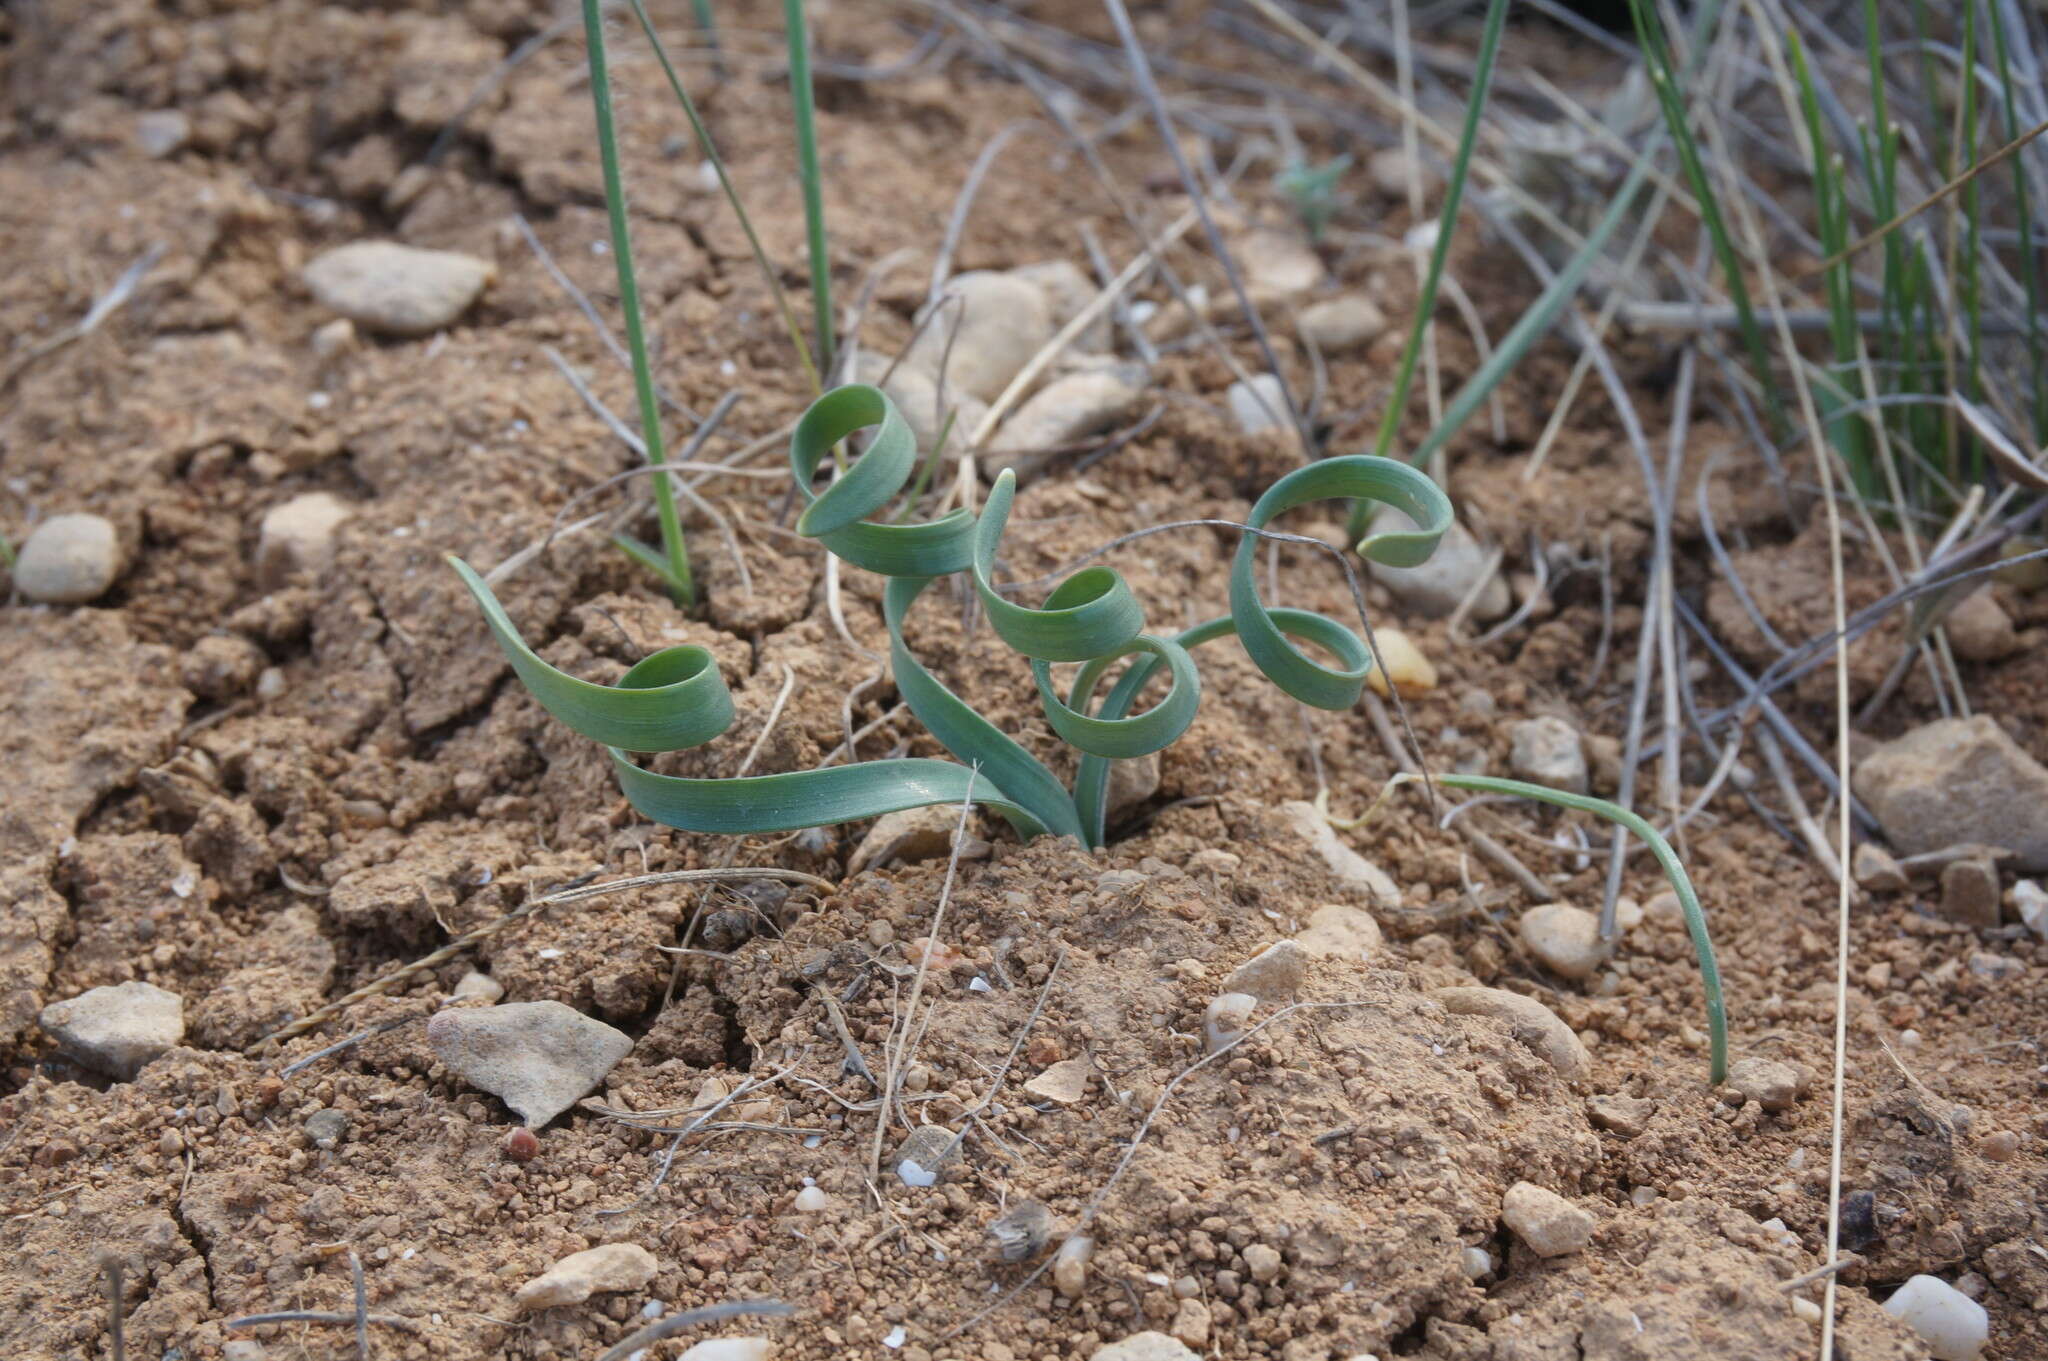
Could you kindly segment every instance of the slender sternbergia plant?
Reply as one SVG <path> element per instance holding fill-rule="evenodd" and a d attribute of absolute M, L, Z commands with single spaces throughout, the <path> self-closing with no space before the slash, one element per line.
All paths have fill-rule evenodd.
<path fill-rule="evenodd" d="M 516 674 L 543 707 L 578 733 L 607 745 L 621 787 L 635 808 L 654 821 L 693 832 L 734 835 L 799 829 L 973 799 L 1003 815 L 1020 836 L 1067 835 L 1092 848 L 1104 843 L 1107 783 L 1113 761 L 1160 752 L 1194 721 L 1201 690 L 1192 650 L 1234 635 L 1266 678 L 1296 700 L 1330 711 L 1354 707 L 1375 661 L 1368 643 L 1353 629 L 1320 613 L 1266 604 L 1253 581 L 1257 537 L 1278 515 L 1312 501 L 1358 499 L 1394 506 L 1420 528 L 1371 536 L 1360 548 L 1374 562 L 1410 567 L 1426 560 L 1451 524 L 1450 502 L 1431 479 L 1407 463 L 1368 455 L 1329 457 L 1285 475 L 1256 502 L 1229 572 L 1229 613 L 1168 637 L 1146 632 L 1144 610 L 1120 573 L 1095 565 L 1068 575 L 1037 607 L 1013 601 L 990 577 L 1015 496 L 1014 473 L 1000 474 L 979 514 L 959 508 L 935 520 L 906 524 L 875 521 L 914 476 L 918 451 L 909 425 L 879 388 L 852 384 L 824 394 L 798 422 L 789 448 L 792 476 L 806 503 L 796 529 L 845 561 L 885 577 L 884 614 L 895 686 L 909 708 L 956 760 L 895 758 L 774 775 L 713 779 L 659 775 L 633 756 L 695 748 L 724 734 L 734 719 L 733 701 L 711 653 L 699 646 L 668 647 L 635 664 L 613 687 L 585 681 L 557 669 L 532 652 L 478 573 L 450 557 Z M 1072 787 L 933 676 L 907 647 L 904 622 L 934 580 L 966 572 L 995 633 L 1028 662 L 1047 723 L 1081 755 Z M 1725 1052 L 1717 973 L 1696 900 L 1669 848 L 1636 818 L 1682 895 L 1709 986 L 1718 1080 Z M 1444 777 L 1444 781 L 1586 809 L 1600 802 L 1485 777 Z M 866 428 L 874 432 L 864 452 L 821 493 L 813 481 L 834 448 Z M 1151 679 L 1164 675 L 1166 691 L 1141 712 L 1132 712 Z M 1079 664 L 1063 696 L 1055 685 L 1052 666 Z M 1604 816 L 1632 817 L 1604 804 Z M 1332 660 L 1312 658 L 1303 642 Z"/>

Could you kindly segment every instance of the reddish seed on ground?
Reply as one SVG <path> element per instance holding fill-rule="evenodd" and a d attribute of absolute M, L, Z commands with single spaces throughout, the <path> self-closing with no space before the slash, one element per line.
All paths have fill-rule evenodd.
<path fill-rule="evenodd" d="M 505 1156 L 515 1162 L 524 1163 L 531 1161 L 539 1153 L 539 1141 L 531 1130 L 522 1126 L 514 1129 L 506 1136 L 503 1145 Z"/>

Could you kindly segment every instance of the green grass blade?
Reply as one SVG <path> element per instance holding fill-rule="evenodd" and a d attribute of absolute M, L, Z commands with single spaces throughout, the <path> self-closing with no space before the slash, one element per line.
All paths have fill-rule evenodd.
<path fill-rule="evenodd" d="M 651 373 L 627 218 L 627 207 L 611 104 L 601 0 L 584 0 L 583 11 L 590 81 L 606 195 L 611 239 L 647 463 L 656 468 L 666 462 L 659 404 Z M 668 472 L 655 472 L 653 483 L 667 569 L 664 575 L 677 602 L 686 606 L 695 604 L 694 581 Z"/>
<path fill-rule="evenodd" d="M 1564 808 L 1592 813 L 1621 826 L 1647 843 L 1679 899 L 1702 979 L 1708 1015 L 1710 1043 L 1710 1081 L 1718 1087 L 1726 1078 L 1728 1065 L 1727 1021 L 1721 976 L 1705 917 L 1689 875 L 1664 837 L 1644 818 L 1609 801 L 1509 779 L 1456 773 L 1433 775 L 1436 782 L 1447 787 L 1526 798 Z"/>
<path fill-rule="evenodd" d="M 836 342 L 822 188 L 822 176 L 818 155 L 814 98 L 804 0 L 784 0 L 791 90 L 805 213 L 815 330 L 820 369 L 829 374 L 833 368 Z"/>
<path fill-rule="evenodd" d="M 1413 321 L 1372 451 L 1377 456 L 1387 456 L 1397 433 L 1435 308 L 1446 262 L 1456 231 L 1457 217 L 1477 136 L 1484 114 L 1509 0 L 1491 0 L 1475 61 L 1473 84 L 1468 96 L 1465 118 L 1437 222 L 1438 230 Z"/>
<path fill-rule="evenodd" d="M 2031 188 L 2024 156 L 2010 157 L 2016 220 L 2020 244 L 2018 256 L 2025 301 L 2025 321 L 2028 359 L 2027 388 L 2032 411 L 2034 443 L 2048 442 L 2048 366 L 2041 328 L 2042 301 L 2037 250 L 2032 246 L 2033 236 Z M 1993 51 L 2000 88 L 2000 107 L 2004 129 L 2004 141 L 2009 144 L 2022 134 L 2012 73 L 2008 38 L 2001 9 L 1995 3 L 1989 7 Z"/>
<path fill-rule="evenodd" d="M 1777 433 L 1790 429 L 1761 327 L 1750 298 L 1740 256 L 1725 223 L 1714 182 L 1706 170 L 1678 82 L 1678 74 L 1654 0 L 1628 0 L 1650 79 L 1682 169 L 1691 190 L 1738 319 L 1738 331 Z"/>
<path fill-rule="evenodd" d="M 723 194 L 739 222 L 757 266 L 769 289 L 814 397 L 823 391 L 821 374 L 776 271 L 770 263 L 756 231 L 704 121 L 679 76 L 645 9 L 644 0 L 630 0 L 636 19 L 654 51 L 672 93 L 684 112 L 700 151 L 713 168 Z"/>

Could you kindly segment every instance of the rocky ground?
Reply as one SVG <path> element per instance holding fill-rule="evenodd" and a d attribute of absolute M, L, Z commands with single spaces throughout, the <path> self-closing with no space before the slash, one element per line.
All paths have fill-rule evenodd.
<path fill-rule="evenodd" d="M 1127 771 L 1104 852 L 942 813 L 737 842 L 648 826 L 620 798 L 602 752 L 548 720 L 512 679 L 442 555 L 490 568 L 631 491 L 570 500 L 636 465 L 551 358 L 623 412 L 630 383 L 562 282 L 616 312 L 580 45 L 570 33 L 492 78 L 551 18 L 532 0 L 363 8 L 47 0 L 2 14 L 0 530 L 17 549 L 0 644 L 0 1338 L 9 1357 L 107 1357 L 117 1313 L 129 1356 L 352 1357 L 356 1263 L 375 1357 L 595 1357 L 673 1311 L 757 1299 L 787 1305 L 627 1350 L 649 1357 L 1161 1358 L 1785 1358 L 1817 1346 L 1828 1218 L 1836 915 L 1833 880 L 1758 812 L 1790 813 L 1750 754 L 1683 839 L 1722 953 L 1736 1066 L 1708 1083 L 1703 996 L 1677 905 L 1646 855 L 1630 860 L 1617 948 L 1596 939 L 1605 829 L 1530 807 L 1482 806 L 1466 822 L 1525 863 L 1527 883 L 1405 794 L 1352 831 L 1321 818 L 1365 809 L 1396 767 L 1368 713 L 1309 714 L 1215 647 L 1201 717 L 1153 768 Z M 1859 742 L 1857 789 L 1878 830 L 1853 856 L 1838 1354 L 1859 1359 L 2048 1352 L 2042 1022 L 2048 1006 L 2048 702 L 2039 645 L 2048 596 L 2017 576 L 1974 596 L 1948 630 L 1977 716 L 1944 718 L 1916 672 Z M 740 395 L 700 459 L 732 461 L 688 518 L 708 603 L 682 613 L 596 532 L 565 534 L 499 584 L 509 610 L 551 663 L 600 681 L 674 641 L 710 648 L 736 699 L 735 727 L 663 769 L 710 776 L 810 768 L 858 732 L 857 755 L 939 754 L 881 674 L 880 582 L 850 569 L 831 590 L 821 551 L 785 529 L 784 431 L 807 395 L 765 285 L 645 54 L 621 32 L 616 74 L 644 289 L 665 392 L 695 414 Z M 981 187 L 952 260 L 952 349 L 915 325 L 957 192 L 979 150 L 1040 106 L 974 49 L 839 4 L 818 12 L 827 197 L 841 298 L 863 298 L 855 373 L 885 381 L 929 443 L 943 402 L 966 429 L 1096 289 L 1090 242 L 1118 269 L 1142 244 L 1064 141 L 1026 130 Z M 1436 564 L 1369 584 L 1395 684 L 1429 765 L 1614 791 L 1651 513 L 1608 409 L 1582 403 L 1539 477 L 1522 477 L 1572 354 L 1542 349 L 1450 452 L 1462 528 Z M 1025 475 L 1004 567 L 1022 581 L 1162 519 L 1233 518 L 1301 457 L 1234 307 L 1188 307 L 1150 277 L 1005 417 L 980 462 Z M 1264 173 L 1219 208 L 1289 376 L 1333 449 L 1370 441 L 1416 292 L 1393 173 L 1359 181 L 1379 228 L 1310 243 Z M 1679 591 L 1748 668 L 1827 626 L 1825 538 L 1778 502 L 1706 409 L 1694 414 L 1678 504 Z M 801 288 L 802 228 L 775 35 L 733 26 L 719 76 L 685 62 L 771 256 Z M 1023 664 L 936 589 L 908 634 L 932 671 L 1064 774 Z M 1112 559 L 1167 627 L 1221 613 L 1233 534 L 1204 528 L 1137 541 Z M 1156 140 L 1138 123 L 1097 144 L 1104 167 L 1155 227 L 1187 206 Z M 1496 334 L 1528 299 L 1528 281 L 1476 236 L 1453 264 Z M 1343 618 L 1351 595 L 1321 553 L 1274 551 L 1274 597 Z M 1665 354 L 1645 340 L 1623 348 L 1647 419 L 1669 426 Z M 1535 24 L 1512 32 L 1513 59 L 1588 79 L 1569 42 Z M 1850 649 L 1859 704 L 1891 669 L 1902 618 Z M 717 883 L 645 883 L 533 908 L 551 891 L 679 870 L 753 868 Z M 1740 601 L 1701 547 L 1699 481 L 1754 598 Z M 1809 736 L 1828 734 L 1833 681 L 1819 673 L 1782 696 Z M 1191 246 L 1174 263 L 1209 298 L 1229 297 L 1221 270 Z M 1870 546 L 1851 544 L 1852 609 L 1880 592 Z M 1446 379 L 1477 362 L 1461 329 L 1444 327 Z M 1161 53 L 1187 41 L 1161 9 L 1139 23 Z M 1336 540 L 1337 506 L 1286 523 Z M 1715 765 L 1687 747 L 1685 802 Z M 1042 14 L 1102 39 L 1099 13 Z M 1702 704 L 1735 691 L 1698 661 Z M 655 15 L 686 43 L 684 5 Z"/>

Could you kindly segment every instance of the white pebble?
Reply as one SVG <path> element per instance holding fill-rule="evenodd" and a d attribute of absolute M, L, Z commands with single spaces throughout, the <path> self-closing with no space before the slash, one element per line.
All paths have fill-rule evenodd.
<path fill-rule="evenodd" d="M 1988 1340 L 1989 1322 L 1985 1308 L 1946 1282 L 1932 1275 L 1914 1275 L 1883 1304 L 1884 1309 L 1919 1335 L 1937 1361 L 1974 1361 Z"/>
<path fill-rule="evenodd" d="M 89 602 L 103 594 L 119 575 L 124 563 L 115 527 L 106 518 L 89 514 L 60 514 L 41 522 L 22 544 L 12 573 L 15 588 L 31 602 L 60 604 Z"/>

